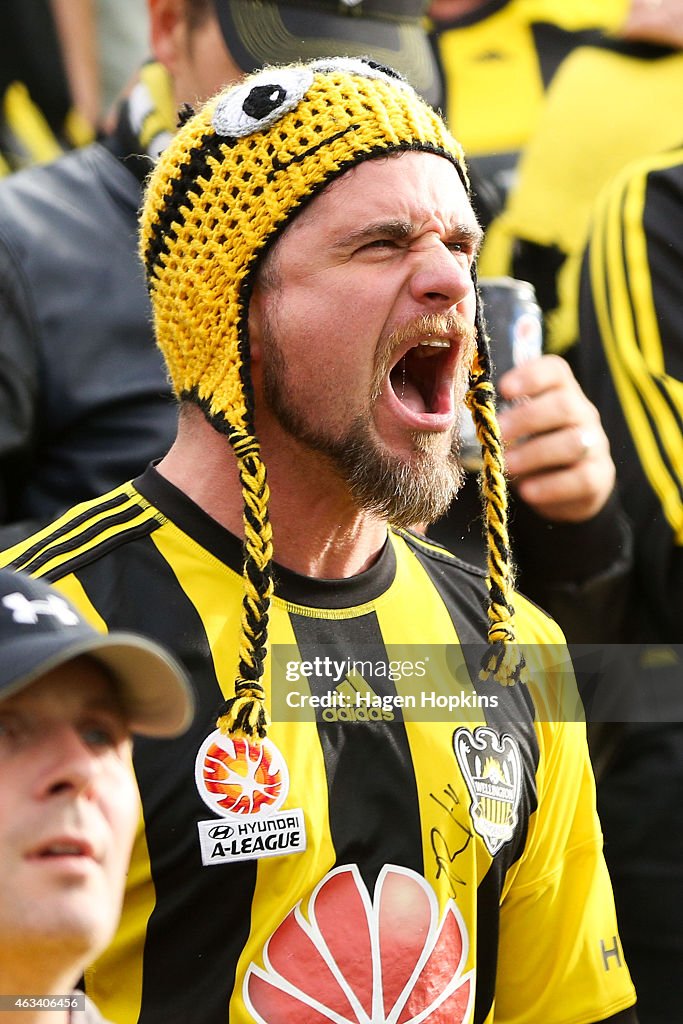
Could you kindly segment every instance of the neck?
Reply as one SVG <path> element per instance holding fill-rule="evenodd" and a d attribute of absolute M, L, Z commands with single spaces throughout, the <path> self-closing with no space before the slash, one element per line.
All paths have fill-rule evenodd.
<path fill-rule="evenodd" d="M 291 439 L 280 437 L 271 444 L 265 435 L 261 440 L 263 458 L 267 467 L 270 492 L 269 508 L 276 562 L 284 567 L 313 578 L 342 579 L 358 574 L 373 564 L 386 541 L 387 527 L 384 521 L 356 508 L 344 482 L 327 460 Z M 158 467 L 159 472 L 218 522 L 239 538 L 243 535 L 243 505 L 236 461 L 227 439 L 210 426 L 199 409 L 187 406 L 182 413 L 176 442 Z"/>
<path fill-rule="evenodd" d="M 6 1001 L 8 994 L 24 1001 L 24 1006 L 13 1007 L 3 1002 L 0 1017 L 3 1023 L 12 1024 L 68 1024 L 71 1018 L 69 1008 L 34 1005 L 37 1001 L 43 1000 L 47 1001 L 72 995 L 76 979 L 80 973 L 80 965 L 72 970 L 52 969 L 52 964 L 46 963 L 43 957 L 27 954 L 18 960 L 2 958 L 0 969 L 0 991 Z"/>

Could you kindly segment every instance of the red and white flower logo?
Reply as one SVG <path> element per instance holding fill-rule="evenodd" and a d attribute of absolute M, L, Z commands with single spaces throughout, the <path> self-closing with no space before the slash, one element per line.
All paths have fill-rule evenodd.
<path fill-rule="evenodd" d="M 214 812 L 223 816 L 238 815 L 252 815 L 261 812 L 276 812 L 282 805 L 289 790 L 289 776 L 285 761 L 277 747 L 268 739 L 259 744 L 250 744 L 246 739 L 234 739 L 215 729 L 205 740 L 198 753 L 195 765 L 195 777 L 198 790 L 203 800 Z"/>
<path fill-rule="evenodd" d="M 372 900 L 355 864 L 334 869 L 317 886 L 304 908 L 298 903 L 271 936 L 263 950 L 264 970 L 252 963 L 245 977 L 243 993 L 247 1007 L 258 1024 L 459 1024 L 469 1021 L 474 997 L 473 972 L 462 975 L 468 952 L 468 933 L 456 904 L 449 900 L 440 922 L 436 895 L 423 877 L 406 868 L 388 865 L 381 870 Z"/>

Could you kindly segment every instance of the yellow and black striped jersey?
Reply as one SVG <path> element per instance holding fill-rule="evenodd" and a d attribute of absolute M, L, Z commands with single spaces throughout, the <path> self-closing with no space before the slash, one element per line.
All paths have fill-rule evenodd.
<path fill-rule="evenodd" d="M 432 36 L 444 79 L 445 113 L 450 128 L 463 145 L 469 161 L 480 176 L 495 184 L 504 197 L 511 183 L 519 154 L 535 131 L 546 91 L 558 67 L 569 52 L 601 31 L 616 29 L 626 17 L 627 0 L 580 0 L 570 3 L 560 0 L 489 0 L 472 12 L 438 24 Z"/>
<path fill-rule="evenodd" d="M 588 396 L 596 403 L 610 442 L 622 504 L 634 526 L 635 569 L 624 636 L 643 643 L 634 653 L 639 690 L 656 709 L 667 685 L 672 693 L 680 693 L 683 586 L 683 316 L 680 300 L 680 280 L 683 257 L 680 223 L 683 206 L 683 147 L 632 162 L 600 193 L 581 267 L 578 310 L 580 341 L 569 353 Z M 638 990 L 643 1020 L 675 1020 L 680 1014 L 683 985 L 679 970 L 683 937 L 679 909 L 683 893 L 683 815 L 679 796 L 683 782 L 683 725 L 679 714 L 673 713 L 648 721 L 631 723 L 612 732 L 612 753 L 599 787 L 599 803 L 625 947 Z M 665 822 L 667 841 L 654 850 L 651 840 Z"/>
<path fill-rule="evenodd" d="M 680 300 L 680 274 L 683 256 L 679 222 L 683 208 L 683 148 L 677 148 L 630 164 L 600 196 L 582 268 L 579 305 L 580 343 L 574 351 L 582 384 L 599 409 L 611 444 L 623 504 L 636 529 L 637 614 L 633 615 L 641 639 L 679 643 L 681 639 L 680 609 L 683 592 L 683 317 Z"/>
<path fill-rule="evenodd" d="M 373 567 L 352 579 L 316 581 L 278 567 L 269 627 L 270 647 L 265 680 L 273 719 L 262 747 L 226 738 L 214 728 L 223 697 L 232 693 L 241 622 L 241 543 L 151 468 L 142 477 L 76 509 L 3 556 L 2 561 L 53 581 L 99 625 L 143 631 L 170 647 L 191 671 L 199 710 L 191 731 L 178 740 L 136 740 L 134 756 L 144 818 L 135 846 L 121 925 L 111 947 L 87 975 L 87 990 L 106 1015 L 120 1024 L 250 1024 L 395 1021 L 466 1024 L 580 1024 L 622 1016 L 635 998 L 621 950 L 597 817 L 582 723 L 544 721 L 529 688 L 480 683 L 463 646 L 485 636 L 485 576 L 427 540 L 392 532 Z M 458 664 L 459 702 L 424 720 L 407 701 L 416 678 L 435 700 L 439 650 Z M 545 613 L 518 597 L 517 628 L 521 641 L 555 652 L 562 635 Z M 291 693 L 314 708 L 309 719 L 288 711 Z"/>
<path fill-rule="evenodd" d="M 683 51 L 644 43 L 631 43 L 607 38 L 575 49 L 562 64 L 551 84 L 536 130 L 518 166 L 518 177 L 505 209 L 490 229 L 479 267 L 481 275 L 510 274 L 533 283 L 543 311 L 554 311 L 547 321 L 549 348 L 561 352 L 576 339 L 576 319 L 572 314 L 576 296 L 576 266 L 586 242 L 594 204 L 601 189 L 630 162 L 680 143 L 680 121 L 683 110 Z"/>

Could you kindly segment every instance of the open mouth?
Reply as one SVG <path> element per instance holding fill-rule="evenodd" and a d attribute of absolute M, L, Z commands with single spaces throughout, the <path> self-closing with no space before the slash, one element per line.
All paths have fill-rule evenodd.
<path fill-rule="evenodd" d="M 417 414 L 441 414 L 449 411 L 451 403 L 451 369 L 452 365 L 451 342 L 445 338 L 428 337 L 415 344 L 399 359 L 390 371 L 389 377 L 390 385 L 398 401 L 410 411 Z"/>

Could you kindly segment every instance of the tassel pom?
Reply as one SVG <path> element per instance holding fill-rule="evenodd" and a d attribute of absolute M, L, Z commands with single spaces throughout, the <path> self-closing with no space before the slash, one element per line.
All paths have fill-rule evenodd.
<path fill-rule="evenodd" d="M 221 732 L 234 738 L 241 738 L 253 743 L 265 738 L 268 724 L 268 719 L 263 702 L 263 691 L 259 686 L 260 694 L 253 690 L 249 690 L 226 701 L 223 707 L 222 712 L 216 723 Z"/>
<path fill-rule="evenodd" d="M 481 681 L 493 681 L 505 686 L 513 686 L 520 682 L 526 662 L 523 653 L 515 646 L 500 640 L 489 645 L 482 659 L 479 677 Z"/>

